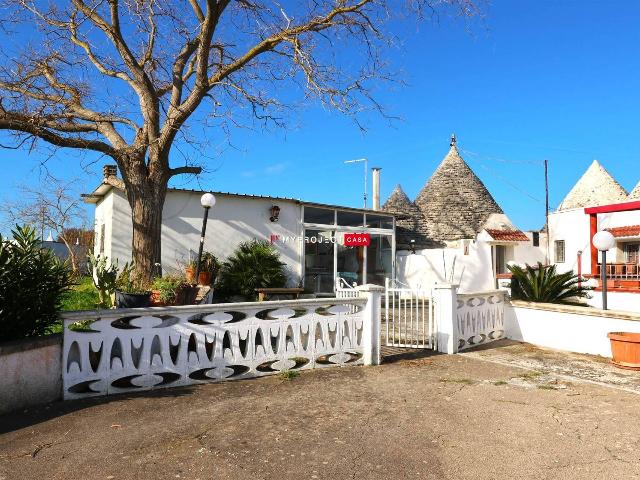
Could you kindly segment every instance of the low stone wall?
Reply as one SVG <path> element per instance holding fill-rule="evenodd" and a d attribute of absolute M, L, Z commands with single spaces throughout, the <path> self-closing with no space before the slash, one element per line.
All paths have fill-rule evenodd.
<path fill-rule="evenodd" d="M 617 331 L 634 332 L 640 333 L 640 313 L 610 310 L 605 311 L 589 307 L 585 307 L 518 301 L 513 300 L 505 309 L 505 333 L 507 338 L 534 344 L 540 346 L 573 352 L 592 354 L 611 358 L 610 342 L 606 334 Z"/>
<path fill-rule="evenodd" d="M 62 370 L 61 366 L 62 352 L 62 334 L 57 334 L 48 336 L 21 340 L 0 344 L 0 414 L 27 407 L 42 404 L 61 399 L 62 395 Z"/>

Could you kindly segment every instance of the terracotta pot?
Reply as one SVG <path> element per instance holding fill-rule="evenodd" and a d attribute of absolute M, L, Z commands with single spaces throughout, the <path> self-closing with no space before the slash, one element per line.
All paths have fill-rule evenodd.
<path fill-rule="evenodd" d="M 199 275 L 198 279 L 198 283 L 201 285 L 211 285 L 212 279 L 212 273 L 210 272 L 200 272 Z"/>
<path fill-rule="evenodd" d="M 185 269 L 186 278 L 188 283 L 195 283 L 195 267 L 191 266 L 187 266 Z"/>
<path fill-rule="evenodd" d="M 155 307 L 158 306 L 166 306 L 166 305 L 162 300 L 160 294 L 160 290 L 152 290 L 151 293 L 150 304 Z"/>
<path fill-rule="evenodd" d="M 613 359 L 611 360 L 616 366 L 627 369 L 640 370 L 640 333 L 620 332 L 611 332 L 607 335 L 610 340 Z"/>

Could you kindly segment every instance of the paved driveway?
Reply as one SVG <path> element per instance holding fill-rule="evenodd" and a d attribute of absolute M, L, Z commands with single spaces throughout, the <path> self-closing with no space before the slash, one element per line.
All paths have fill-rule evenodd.
<path fill-rule="evenodd" d="M 463 355 L 403 360 L 377 367 L 355 367 L 307 372 L 289 381 L 276 377 L 224 383 L 138 396 L 56 404 L 45 408 L 0 418 L 0 479 L 283 479 L 398 479 L 402 478 L 453 479 L 579 479 L 640 478 L 640 396 L 634 393 L 560 377 Z"/>

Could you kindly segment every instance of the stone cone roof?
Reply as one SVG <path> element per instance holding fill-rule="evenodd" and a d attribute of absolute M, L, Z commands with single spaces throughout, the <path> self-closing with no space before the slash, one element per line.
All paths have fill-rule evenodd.
<path fill-rule="evenodd" d="M 503 214 L 502 210 L 482 182 L 469 167 L 460 155 L 453 137 L 450 150 L 416 198 L 415 203 L 423 215 L 424 221 L 421 226 L 421 232 L 430 238 L 438 242 L 459 240 L 465 238 L 474 238 L 481 229 L 491 214 Z"/>
<path fill-rule="evenodd" d="M 625 202 L 628 198 L 625 190 L 607 171 L 596 159 L 589 167 L 560 204 L 557 210 L 560 211 L 575 208 L 594 206 Z"/>
<path fill-rule="evenodd" d="M 411 248 L 413 239 L 413 247 L 417 249 L 428 248 L 432 248 L 439 245 L 431 239 L 425 236 L 422 232 L 424 229 L 424 219 L 420 210 L 409 198 L 403 190 L 399 183 L 393 191 L 382 207 L 382 210 L 396 215 L 396 243 L 398 249 Z"/>
<path fill-rule="evenodd" d="M 640 180 L 629 194 L 628 196 L 628 200 L 640 200 Z"/>

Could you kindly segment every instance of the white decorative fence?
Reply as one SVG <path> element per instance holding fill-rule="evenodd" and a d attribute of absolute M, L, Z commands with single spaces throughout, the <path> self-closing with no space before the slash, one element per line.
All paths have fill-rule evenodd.
<path fill-rule="evenodd" d="M 457 305 L 454 320 L 457 324 L 458 344 L 456 349 L 461 350 L 503 338 L 505 334 L 504 320 L 505 314 L 505 292 L 501 290 L 466 294 L 456 294 Z"/>
<path fill-rule="evenodd" d="M 64 398 L 76 398 L 142 390 L 151 388 L 181 386 L 216 381 L 262 376 L 284 371 L 359 364 L 374 363 L 379 352 L 379 326 L 372 320 L 380 314 L 380 292 L 364 293 L 366 298 L 332 299 L 201 305 L 197 306 L 75 312 L 66 315 L 64 320 L 63 385 Z"/>

